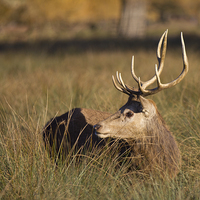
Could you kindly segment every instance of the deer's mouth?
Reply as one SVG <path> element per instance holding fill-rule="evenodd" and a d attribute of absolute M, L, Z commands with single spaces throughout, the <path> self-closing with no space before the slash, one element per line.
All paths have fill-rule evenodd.
<path fill-rule="evenodd" d="M 110 133 L 109 135 L 108 131 L 103 130 L 103 129 L 102 125 L 98 124 L 96 124 L 95 126 L 94 124 L 95 135 L 101 138 L 105 138 L 110 137 Z"/>
<path fill-rule="evenodd" d="M 95 131 L 95 135 L 101 138 L 107 138 L 111 136 L 108 134 L 103 134 Z"/>

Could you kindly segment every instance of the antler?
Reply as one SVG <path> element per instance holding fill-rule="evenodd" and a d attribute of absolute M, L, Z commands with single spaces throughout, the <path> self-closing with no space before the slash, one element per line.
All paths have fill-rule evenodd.
<path fill-rule="evenodd" d="M 145 82 L 141 81 L 135 74 L 134 69 L 134 55 L 132 58 L 132 67 L 131 69 L 132 75 L 134 79 L 138 84 L 138 89 L 136 90 L 132 87 L 125 85 L 122 79 L 121 74 L 121 73 L 116 72 L 116 75 L 117 81 L 120 86 L 117 85 L 115 81 L 114 76 L 112 76 L 112 79 L 115 87 L 120 91 L 125 93 L 129 95 L 139 95 L 146 96 L 154 94 L 166 88 L 169 88 L 176 85 L 177 84 L 184 78 L 188 71 L 189 67 L 188 61 L 186 53 L 184 40 L 183 38 L 183 34 L 181 33 L 182 54 L 183 58 L 183 69 L 180 75 L 174 80 L 169 83 L 163 84 L 161 83 L 160 79 L 160 75 L 163 69 L 164 65 L 164 61 L 166 52 L 167 42 L 167 38 L 168 30 L 166 30 L 161 37 L 158 44 L 157 51 L 158 67 L 156 64 L 155 69 L 155 75 L 149 80 Z M 145 89 L 149 86 L 156 81 L 157 79 L 157 87 L 152 89 Z M 163 43 L 162 53 L 161 54 L 161 49 Z"/>

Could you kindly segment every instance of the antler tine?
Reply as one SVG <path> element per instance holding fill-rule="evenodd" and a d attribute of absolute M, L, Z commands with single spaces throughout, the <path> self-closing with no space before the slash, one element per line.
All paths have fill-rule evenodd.
<path fill-rule="evenodd" d="M 180 75 L 174 80 L 168 83 L 164 84 L 161 83 L 160 78 L 159 71 L 157 67 L 157 64 L 156 66 L 156 70 L 155 68 L 156 73 L 157 81 L 158 86 L 157 87 L 153 89 L 149 89 L 147 90 L 143 89 L 143 94 L 141 95 L 146 96 L 153 94 L 154 94 L 164 89 L 172 87 L 179 83 L 185 76 L 187 73 L 189 69 L 189 65 L 187 56 L 186 52 L 185 45 L 183 37 L 183 33 L 181 31 L 181 39 L 182 49 L 183 65 L 183 69 Z"/>
<path fill-rule="evenodd" d="M 125 87 L 126 89 L 126 85 L 125 85 L 123 80 L 122 79 L 121 73 L 119 73 L 119 78 L 124 89 Z"/>
<path fill-rule="evenodd" d="M 159 65 L 158 68 L 160 73 L 158 74 L 160 74 L 163 69 L 164 65 L 164 60 L 166 52 L 167 42 L 167 40 L 168 28 L 163 34 L 160 39 L 158 44 L 157 51 L 157 57 Z M 162 55 L 161 57 L 161 49 L 164 36 L 165 36 L 163 48 Z"/>
<path fill-rule="evenodd" d="M 116 74 L 117 82 L 119 83 L 120 87 L 118 86 L 115 80 L 114 76 L 112 76 L 113 83 L 116 89 L 120 91 L 129 95 L 134 94 L 138 95 L 140 92 L 141 91 L 136 90 L 138 91 L 134 90 L 135 89 L 131 87 L 126 85 L 123 80 L 120 72 L 119 74 L 117 70 Z"/>
<path fill-rule="evenodd" d="M 161 89 L 169 88 L 176 85 L 177 84 L 184 78 L 187 73 L 189 69 L 189 65 L 187 56 L 186 52 L 185 45 L 183 37 L 183 33 L 181 31 L 181 39 L 182 49 L 183 65 L 183 69 L 180 75 L 174 80 L 169 83 L 165 84 L 162 84 L 160 85 Z"/>
<path fill-rule="evenodd" d="M 122 78 L 121 73 L 119 73 L 119 80 L 120 78 L 121 85 L 126 92 L 130 94 L 137 94 L 138 92 L 139 91 L 135 91 L 133 87 L 127 86 L 124 82 Z"/>
<path fill-rule="evenodd" d="M 123 85 L 120 78 L 120 72 L 119 74 L 117 70 L 116 74 L 117 80 L 119 84 L 123 87 Z"/>
<path fill-rule="evenodd" d="M 124 91 L 116 84 L 114 76 L 112 74 L 112 80 L 114 85 L 116 89 L 122 92 Z"/>
<path fill-rule="evenodd" d="M 186 67 L 186 74 L 188 72 L 189 68 L 189 64 L 187 56 L 186 51 L 185 45 L 183 37 L 183 33 L 181 31 L 181 38 L 182 50 L 183 64 L 185 69 Z"/>
<path fill-rule="evenodd" d="M 115 81 L 114 75 L 113 77 L 112 75 L 112 80 L 115 87 L 115 88 L 121 92 L 125 93 L 126 94 L 130 95 L 130 94 L 126 89 L 126 87 L 125 89 L 120 81 L 119 74 L 118 76 L 118 72 L 117 70 L 116 75 L 117 80 L 121 87 L 119 87 Z"/>
<path fill-rule="evenodd" d="M 122 88 L 123 88 L 123 84 L 121 82 L 119 75 L 120 74 L 117 70 L 116 73 L 116 78 L 118 83 L 121 87 Z"/>
<path fill-rule="evenodd" d="M 158 44 L 157 51 L 158 67 L 158 74 L 160 75 L 163 69 L 164 65 L 164 61 L 166 53 L 167 43 L 168 28 L 163 34 L 160 39 Z M 148 81 L 144 82 L 140 81 L 142 82 L 142 86 L 144 89 L 148 87 L 149 85 L 153 84 L 156 80 L 157 79 L 156 74 Z M 163 48 L 162 48 L 162 44 L 163 44 Z M 161 48 L 162 50 L 162 54 L 161 52 Z"/>
<path fill-rule="evenodd" d="M 177 84 L 181 81 L 182 81 L 185 76 L 187 73 L 189 69 L 189 67 L 188 60 L 185 48 L 185 45 L 183 37 L 183 33 L 181 31 L 181 39 L 182 49 L 183 65 L 183 69 L 180 75 L 174 80 L 169 83 L 163 84 L 161 82 L 160 87 L 162 89 L 169 88 Z"/>
<path fill-rule="evenodd" d="M 139 91 L 137 90 L 138 91 L 134 90 L 134 87 L 127 86 L 124 82 L 122 78 L 121 73 L 119 73 L 119 78 L 122 86 L 125 91 L 126 89 L 126 93 L 127 92 L 130 94 L 138 94 Z"/>
<path fill-rule="evenodd" d="M 121 87 L 121 89 L 126 91 L 127 92 L 128 92 L 126 88 L 127 88 L 127 87 L 124 83 L 121 76 L 121 73 L 118 73 L 118 70 L 116 73 L 116 77 L 118 82 Z"/>
<path fill-rule="evenodd" d="M 157 79 L 157 84 L 159 89 L 161 85 L 161 83 L 160 77 L 158 71 L 158 67 L 159 66 L 155 65 L 155 71 Z"/>
<path fill-rule="evenodd" d="M 139 82 L 139 79 L 136 75 L 134 69 L 134 56 L 132 56 L 132 61 L 131 68 L 131 72 L 132 76 L 137 83 Z"/>

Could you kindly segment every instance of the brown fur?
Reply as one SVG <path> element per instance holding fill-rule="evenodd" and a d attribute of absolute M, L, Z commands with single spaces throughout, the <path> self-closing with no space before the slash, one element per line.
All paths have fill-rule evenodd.
<path fill-rule="evenodd" d="M 96 134 L 102 138 L 111 137 L 126 141 L 126 148 L 128 143 L 130 163 L 132 168 L 144 172 L 160 175 L 163 177 L 175 177 L 179 171 L 181 166 L 181 158 L 179 149 L 177 144 L 171 132 L 170 132 L 158 110 L 155 103 L 151 100 L 146 99 L 142 97 L 129 97 L 128 101 L 125 105 L 120 108 L 118 112 L 114 114 L 110 117 L 98 123 L 95 128 L 96 130 Z M 126 115 L 131 112 L 134 115 Z M 148 115 L 145 114 L 145 111 L 148 111 Z"/>
<path fill-rule="evenodd" d="M 154 174 L 157 174 L 168 177 L 172 178 L 176 176 L 180 169 L 181 165 L 181 158 L 180 151 L 176 142 L 172 134 L 169 130 L 164 121 L 164 120 L 156 108 L 157 113 L 156 114 L 147 125 L 146 130 L 145 137 L 137 139 L 133 141 L 127 140 L 131 148 L 131 151 L 134 162 L 134 167 L 140 170 L 145 171 L 149 171 Z M 154 105 L 156 107 L 155 103 L 152 101 Z"/>
<path fill-rule="evenodd" d="M 145 133 L 143 133 L 143 137 L 137 138 L 134 137 L 134 129 L 133 132 L 133 138 L 125 139 L 115 138 L 111 143 L 112 145 L 114 140 L 118 146 L 119 153 L 126 156 L 129 161 L 131 170 L 138 170 L 140 171 L 160 174 L 168 176 L 172 178 L 176 176 L 180 168 L 181 162 L 180 152 L 176 141 L 167 127 L 155 104 L 152 100 L 147 100 L 152 103 L 156 110 L 156 114 L 146 123 Z M 93 126 L 99 122 L 107 118 L 110 119 L 110 115 L 111 114 L 94 110 L 81 108 L 76 108 L 60 116 L 54 118 L 48 122 L 43 131 L 43 137 L 46 147 L 49 151 L 51 156 L 54 156 L 61 152 L 65 158 L 71 150 L 83 148 L 83 146 L 87 148 L 92 147 L 105 145 L 104 140 L 94 134 Z M 137 101 L 137 109 L 141 110 L 140 105 L 139 107 Z M 128 102 L 125 106 L 130 104 L 130 98 Z"/>

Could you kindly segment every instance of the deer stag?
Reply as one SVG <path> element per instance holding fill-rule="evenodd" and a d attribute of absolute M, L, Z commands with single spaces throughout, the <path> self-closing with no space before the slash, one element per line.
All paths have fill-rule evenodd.
<path fill-rule="evenodd" d="M 111 138 L 114 140 L 123 141 L 126 146 L 128 145 L 129 153 L 131 160 L 131 164 L 134 169 L 152 172 L 159 171 L 164 175 L 166 174 L 173 178 L 178 173 L 181 163 L 181 158 L 178 146 L 172 134 L 167 127 L 154 102 L 144 97 L 157 93 L 162 90 L 176 85 L 184 78 L 188 71 L 188 66 L 189 68 L 182 32 L 181 37 L 183 61 L 183 69 L 180 75 L 174 80 L 166 84 L 161 83 L 160 79 L 160 75 L 163 70 L 167 44 L 167 37 L 168 31 L 165 31 L 158 44 L 157 51 L 158 66 L 155 67 L 155 75 L 149 80 L 145 82 L 141 81 L 136 75 L 134 71 L 134 57 L 132 57 L 132 75 L 138 86 L 138 90 L 125 84 L 120 73 L 116 73 L 117 82 L 115 81 L 114 76 L 112 77 L 114 85 L 119 91 L 124 93 L 129 96 L 127 103 L 118 110 L 115 114 L 111 115 L 108 113 L 82 108 L 76 108 L 60 116 L 55 118 L 48 122 L 43 132 L 43 138 L 47 147 L 48 145 L 51 155 L 53 144 L 57 153 L 62 146 L 66 155 L 73 146 L 78 148 L 88 144 L 104 144 L 102 138 Z M 156 81 L 157 83 L 157 87 L 152 89 L 146 89 Z M 121 148 L 121 154 L 128 150 L 126 148 Z"/>

